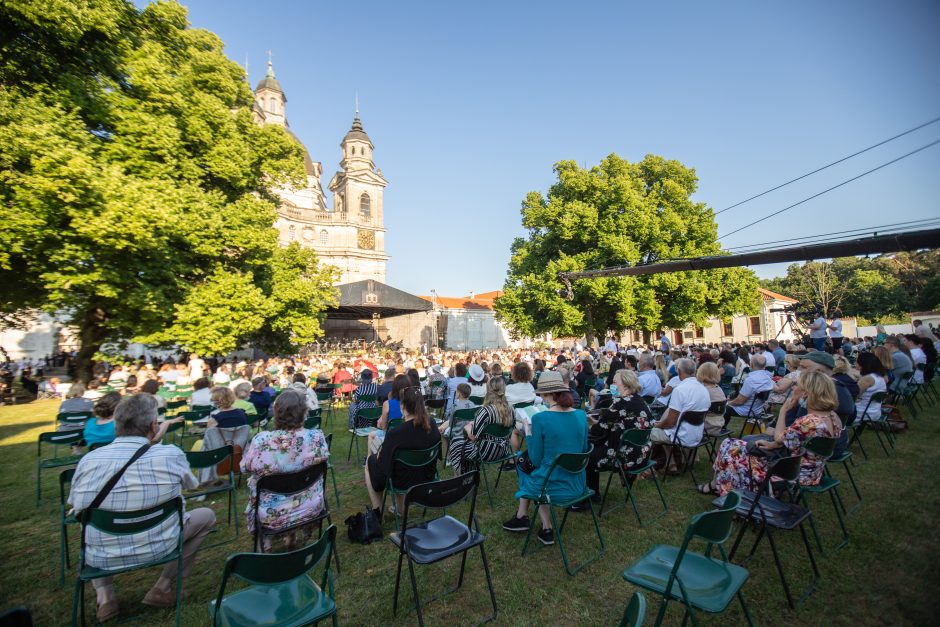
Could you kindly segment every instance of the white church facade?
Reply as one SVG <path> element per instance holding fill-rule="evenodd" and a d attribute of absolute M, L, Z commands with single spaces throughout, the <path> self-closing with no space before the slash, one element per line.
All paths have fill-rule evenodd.
<path fill-rule="evenodd" d="M 321 185 L 322 164 L 312 159 L 308 150 L 304 147 L 304 162 L 307 184 L 301 188 L 284 187 L 275 190 L 281 200 L 275 225 L 282 245 L 298 242 L 301 246 L 317 250 L 321 263 L 336 266 L 341 272 L 340 285 L 368 279 L 385 283 L 386 265 L 383 192 L 388 183 L 372 160 L 374 146 L 363 128 L 357 108 L 352 126 L 341 142 L 342 155 L 340 170 L 334 174 L 327 187 L 333 195 L 332 207 L 328 206 L 326 196 Z M 266 75 L 255 88 L 255 118 L 261 124 L 275 124 L 283 127 L 303 146 L 299 139 L 290 130 L 286 114 L 287 98 L 276 77 L 270 60 Z"/>

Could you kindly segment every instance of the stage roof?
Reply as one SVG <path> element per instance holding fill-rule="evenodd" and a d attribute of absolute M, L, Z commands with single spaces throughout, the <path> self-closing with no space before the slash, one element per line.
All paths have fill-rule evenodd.
<path fill-rule="evenodd" d="M 414 313 L 430 311 L 432 307 L 431 303 L 421 298 L 374 280 L 365 280 L 338 286 L 340 293 L 339 307 L 325 311 L 330 319 L 371 319 L 375 313 L 384 318 L 392 317 Z"/>

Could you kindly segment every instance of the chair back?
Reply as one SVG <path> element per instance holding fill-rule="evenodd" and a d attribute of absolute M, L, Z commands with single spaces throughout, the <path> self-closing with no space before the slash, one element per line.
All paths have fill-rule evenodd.
<path fill-rule="evenodd" d="M 641 429 L 635 428 L 625 430 L 621 433 L 620 440 L 621 446 L 628 445 L 635 448 L 644 448 L 649 442 L 651 433 L 651 429 Z"/>
<path fill-rule="evenodd" d="M 804 446 L 805 451 L 823 459 L 828 460 L 833 454 L 837 443 L 837 439 L 823 436 L 814 436 L 807 441 Z"/>
<path fill-rule="evenodd" d="M 475 405 L 480 406 L 482 405 L 484 401 L 484 397 L 480 396 L 469 396 L 469 401 Z"/>
<path fill-rule="evenodd" d="M 257 491 L 260 495 L 262 491 L 273 493 L 289 495 L 308 489 L 324 477 L 327 467 L 325 461 L 290 473 L 275 473 L 262 476 L 258 478 Z"/>
<path fill-rule="evenodd" d="M 416 505 L 431 508 L 443 508 L 458 504 L 462 500 L 479 485 L 479 470 L 474 470 L 450 479 L 419 484 L 410 488 L 405 497 L 405 512 L 412 505 Z"/>
<path fill-rule="evenodd" d="M 333 597 L 333 590 L 330 564 L 335 547 L 336 533 L 336 526 L 331 524 L 317 541 L 298 550 L 282 553 L 237 553 L 229 555 L 225 565 L 219 591 L 213 606 L 213 625 L 219 625 L 219 610 L 224 603 L 226 586 L 229 579 L 233 575 L 251 584 L 267 586 L 291 581 L 307 574 L 325 560 L 325 564 L 319 587 Z"/>
<path fill-rule="evenodd" d="M 390 431 L 399 427 L 403 424 L 404 420 L 403 418 L 393 418 L 388 420 L 387 431 Z"/>
<path fill-rule="evenodd" d="M 534 400 L 532 401 L 515 403 L 513 406 L 514 409 L 518 409 L 533 406 L 534 404 Z"/>
<path fill-rule="evenodd" d="M 56 417 L 57 422 L 68 424 L 84 424 L 95 415 L 89 411 L 79 411 L 77 412 L 60 412 Z"/>
<path fill-rule="evenodd" d="M 191 405 L 191 411 L 205 416 L 209 414 L 213 411 L 213 407 L 210 405 Z"/>
<path fill-rule="evenodd" d="M 319 402 L 332 402 L 333 392 L 331 391 L 319 391 L 321 392 L 316 392 L 316 396 Z"/>
<path fill-rule="evenodd" d="M 678 425 L 683 422 L 689 425 L 695 426 L 699 426 L 703 424 L 708 411 L 686 411 L 681 414 L 677 423 L 676 433 L 678 433 Z"/>
<path fill-rule="evenodd" d="M 190 467 L 195 469 L 212 467 L 217 465 L 227 458 L 234 455 L 234 449 L 233 445 L 226 445 L 221 447 L 213 449 L 194 452 L 186 452 L 185 455 Z"/>
<path fill-rule="evenodd" d="M 370 395 L 362 395 L 357 397 L 357 402 L 362 404 L 377 403 L 377 395 L 372 394 Z"/>
<path fill-rule="evenodd" d="M 373 427 L 381 416 L 382 409 L 377 407 L 375 408 L 361 408 L 356 411 L 356 415 L 357 421 L 362 420 L 362 421 L 372 423 Z"/>
<path fill-rule="evenodd" d="M 650 395 L 646 395 L 641 397 L 643 400 L 648 406 L 652 404 L 655 400 L 655 396 Z"/>
<path fill-rule="evenodd" d="M 727 405 L 727 401 L 714 401 L 710 406 L 708 413 L 719 415 L 723 415 L 725 411 Z"/>
<path fill-rule="evenodd" d="M 514 424 L 506 426 L 496 423 L 491 423 L 486 425 L 480 435 L 493 439 L 508 439 L 511 435 L 514 429 Z"/>
<path fill-rule="evenodd" d="M 453 418 L 453 422 L 468 421 L 472 421 L 476 418 L 477 408 L 466 408 L 464 409 L 458 409 L 454 411 Z"/>
<path fill-rule="evenodd" d="M 778 459 L 770 465 L 765 480 L 765 485 L 771 478 L 776 477 L 785 481 L 792 482 L 798 481 L 800 471 L 802 455 L 795 455 Z"/>
<path fill-rule="evenodd" d="M 687 532 L 690 536 L 712 544 L 723 544 L 730 536 L 736 509 L 740 503 L 741 497 L 735 490 L 726 495 L 725 500 L 720 509 L 702 513 L 695 515 L 690 522 Z"/>
<path fill-rule="evenodd" d="M 171 400 L 167 401 L 166 408 L 169 412 L 184 407 L 188 404 L 186 400 Z"/>
<path fill-rule="evenodd" d="M 587 451 L 583 453 L 566 453 L 560 454 L 553 460 L 549 470 L 542 484 L 540 492 L 544 495 L 549 482 L 555 472 L 558 468 L 569 473 L 579 473 L 584 471 L 589 462 L 591 453 L 594 447 L 590 444 Z"/>
<path fill-rule="evenodd" d="M 68 431 L 46 432 L 39 434 L 37 442 L 37 456 L 41 456 L 42 443 L 52 444 L 55 447 L 62 445 L 76 445 L 83 440 L 83 431 L 78 429 Z"/>
<path fill-rule="evenodd" d="M 432 465 L 436 465 L 438 459 L 440 455 L 440 444 L 439 442 L 434 445 L 425 449 L 396 449 L 394 456 L 394 461 L 409 467 L 416 468 Z"/>
<path fill-rule="evenodd" d="M 178 519 L 180 530 L 180 546 L 182 545 L 183 529 L 183 497 L 176 497 L 163 503 L 146 509 L 130 511 L 109 511 L 98 508 L 82 510 L 77 517 L 83 523 L 82 542 L 83 548 L 85 543 L 85 529 L 90 526 L 108 535 L 128 535 L 146 532 L 159 526 L 167 519 L 174 517 Z"/>
<path fill-rule="evenodd" d="M 645 596 L 642 592 L 636 591 L 631 598 L 620 624 L 620 627 L 642 627 L 645 617 L 647 604 Z"/>
<path fill-rule="evenodd" d="M 320 428 L 321 424 L 321 417 L 318 409 L 316 415 L 308 415 L 304 422 L 304 428 L 309 429 L 316 429 Z"/>

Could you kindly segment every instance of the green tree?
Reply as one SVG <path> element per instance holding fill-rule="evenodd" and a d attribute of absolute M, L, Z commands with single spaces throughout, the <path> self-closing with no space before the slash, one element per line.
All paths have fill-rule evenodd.
<path fill-rule="evenodd" d="M 652 155 L 635 164 L 612 154 L 596 166 L 586 170 L 567 160 L 554 166 L 558 179 L 546 195 L 531 191 L 522 204 L 522 222 L 529 236 L 513 241 L 504 295 L 495 302 L 496 313 L 519 335 L 534 336 L 548 331 L 557 335 L 603 335 L 609 330 L 681 327 L 689 323 L 704 325 L 709 317 L 755 312 L 758 306 L 757 283 L 752 271 L 738 268 L 629 277 L 598 278 L 576 281 L 571 301 L 558 294 L 562 287 L 556 275 L 561 271 L 576 271 L 630 263 L 634 265 L 721 253 L 714 214 L 705 204 L 690 200 L 698 185 L 695 171 L 675 161 Z"/>
<path fill-rule="evenodd" d="M 0 7 L 0 182 L 0 282 L 18 285 L 0 300 L 5 313 L 35 306 L 63 316 L 80 330 L 79 377 L 89 377 L 91 358 L 104 342 L 138 337 L 182 344 L 209 352 L 224 352 L 273 325 L 270 334 L 282 349 L 319 332 L 319 312 L 335 300 L 331 273 L 318 268 L 315 254 L 279 253 L 273 224 L 276 217 L 273 186 L 303 180 L 303 149 L 280 127 L 255 125 L 251 111 L 253 97 L 240 68 L 224 56 L 222 42 L 210 32 L 189 28 L 185 9 L 174 2 L 157 2 L 141 10 L 122 0 L 60 0 L 44 4 L 12 0 Z M 277 290 L 312 295 L 316 300 L 302 302 Z M 299 287 L 287 286 L 291 279 L 303 278 Z"/>

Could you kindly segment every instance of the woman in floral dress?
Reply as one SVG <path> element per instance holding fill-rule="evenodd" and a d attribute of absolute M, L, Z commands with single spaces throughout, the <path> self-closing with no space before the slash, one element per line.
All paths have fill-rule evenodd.
<path fill-rule="evenodd" d="M 834 410 L 839 405 L 834 383 L 828 375 L 818 372 L 804 372 L 797 380 L 794 391 L 781 408 L 774 431 L 773 439 L 756 441 L 756 446 L 767 452 L 784 447 L 788 455 L 800 455 L 807 440 L 815 436 L 838 438 L 842 432 L 843 426 Z M 733 490 L 752 490 L 766 477 L 767 461 L 763 456 L 747 454 L 748 441 L 729 437 L 722 443 L 714 463 L 715 476 L 712 482 L 698 486 L 699 493 L 708 494 L 716 493 L 725 494 Z M 825 460 L 806 452 L 801 460 L 800 485 L 817 485 L 823 476 Z M 793 422 L 788 428 L 785 423 L 785 415 L 801 400 L 805 401 L 807 413 Z"/>
<path fill-rule="evenodd" d="M 274 401 L 274 430 L 262 431 L 255 435 L 244 454 L 241 463 L 241 472 L 248 473 L 249 503 L 245 511 L 249 532 L 254 533 L 255 528 L 256 508 L 260 507 L 262 525 L 268 529 L 285 528 L 307 519 L 314 520 L 324 510 L 324 486 L 325 476 L 307 490 L 288 496 L 264 492 L 260 496 L 260 505 L 257 490 L 259 478 L 264 475 L 295 472 L 327 460 L 329 452 L 324 434 L 320 429 L 306 429 L 303 425 L 307 412 L 306 396 L 288 387 Z M 313 525 L 308 525 L 285 535 L 283 539 L 288 549 L 299 546 L 310 536 Z M 271 538 L 264 538 L 263 550 L 267 551 L 271 546 Z"/>
<path fill-rule="evenodd" d="M 586 475 L 587 487 L 595 491 L 595 497 L 599 502 L 599 477 L 601 471 L 616 471 L 618 462 L 626 470 L 642 465 L 648 459 L 652 445 L 648 442 L 644 447 L 621 446 L 620 439 L 623 432 L 630 429 L 649 429 L 652 422 L 651 412 L 645 401 L 639 395 L 641 386 L 634 371 L 622 369 L 615 373 L 612 381 L 617 394 L 613 403 L 603 410 L 598 421 L 591 420 L 589 439 L 594 445 Z"/>

